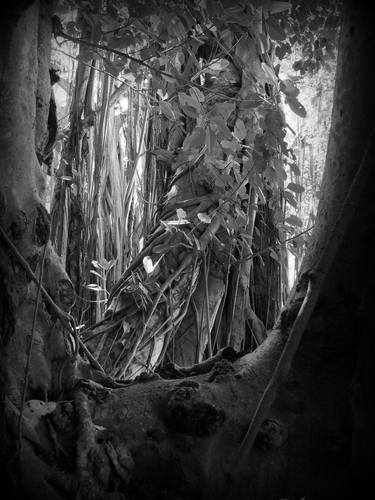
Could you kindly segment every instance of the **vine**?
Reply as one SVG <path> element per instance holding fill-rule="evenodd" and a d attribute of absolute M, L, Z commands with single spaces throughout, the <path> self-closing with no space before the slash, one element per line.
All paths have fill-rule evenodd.
<path fill-rule="evenodd" d="M 82 336 L 111 374 L 126 377 L 133 362 L 141 369 L 161 363 L 160 351 L 171 357 L 163 338 L 172 343 L 182 341 L 185 322 L 197 331 L 198 346 L 195 351 L 210 356 L 227 344 L 245 347 L 249 321 L 254 325 L 254 338 L 262 338 L 264 328 L 249 300 L 254 258 L 267 253 L 280 282 L 285 265 L 285 246 L 302 235 L 300 218 L 285 213 L 285 203 L 296 208 L 298 195 L 305 189 L 298 182 L 288 181 L 287 168 L 296 169 L 296 156 L 285 140 L 287 125 L 281 103 L 281 93 L 292 111 L 302 118 L 307 112 L 298 99 L 299 90 L 292 80 L 280 80 L 277 56 L 281 57 L 281 42 L 292 35 L 293 26 L 286 27 L 291 5 L 287 2 L 271 2 L 257 7 L 247 2 L 235 6 L 212 2 L 161 3 L 158 12 L 134 20 L 127 11 L 110 2 L 97 7 L 86 5 L 74 21 L 65 22 L 63 13 L 55 21 L 55 36 L 59 44 L 66 40 L 83 45 L 87 58 L 100 59 L 108 86 L 120 78 L 129 90 L 122 85 L 111 92 L 112 97 L 95 112 L 102 115 L 117 99 L 125 97 L 130 104 L 130 88 L 141 91 L 147 105 L 125 198 L 127 209 L 123 222 L 127 229 L 133 216 L 129 194 L 133 188 L 142 154 L 148 155 L 142 167 L 142 176 L 160 166 L 165 190 L 156 207 L 144 209 L 148 216 L 148 238 L 123 274 L 116 279 L 107 300 L 107 319 L 81 332 Z M 261 207 L 267 207 L 272 236 L 266 245 L 257 243 L 254 234 L 262 232 Z M 146 117 L 163 130 L 156 142 L 141 147 L 146 136 Z M 207 283 L 213 268 L 220 277 L 220 291 L 214 299 Z M 91 250 L 92 261 L 115 261 L 107 281 L 121 263 L 111 254 L 94 255 L 94 246 Z M 268 301 L 282 305 L 279 287 L 275 285 L 268 293 Z M 86 285 L 92 294 L 108 287 L 101 281 Z M 208 251 L 204 256 L 205 238 L 207 232 L 211 234 Z M 93 214 L 99 214 L 100 201 L 97 195 Z M 267 310 L 263 323 L 273 322 Z M 93 236 L 98 248 L 97 252 L 102 252 L 100 240 Z M 171 313 L 172 324 L 165 319 L 167 309 Z M 89 26 L 89 37 L 80 25 Z M 132 309 L 138 311 L 129 319 L 128 312 Z M 191 292 L 186 296 L 182 290 L 187 286 Z M 97 221 L 91 220 L 91 235 Z M 224 336 L 219 332 L 225 328 L 230 334 Z M 147 319 L 141 328 L 140 315 Z M 229 301 L 227 305 L 219 304 L 224 298 Z M 238 316 L 244 317 L 244 321 L 240 326 Z M 139 115 L 139 108 L 134 108 L 135 117 Z M 100 186 L 105 182 L 100 172 Z M 198 302 L 193 296 L 202 293 Z M 200 292 L 201 278 L 205 284 Z M 97 300 L 95 306 L 99 310 L 101 306 Z"/>

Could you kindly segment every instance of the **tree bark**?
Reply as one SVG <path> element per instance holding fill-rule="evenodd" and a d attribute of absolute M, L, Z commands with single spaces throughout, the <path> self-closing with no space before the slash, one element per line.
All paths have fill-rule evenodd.
<path fill-rule="evenodd" d="M 30 478 L 37 481 L 46 467 L 32 451 L 30 444 L 21 445 L 22 434 L 27 435 L 38 444 L 39 438 L 21 416 L 25 401 L 36 397 L 43 401 L 58 397 L 58 371 L 66 357 L 66 344 L 59 320 L 72 305 L 71 283 L 49 243 L 49 216 L 43 204 L 44 177 L 36 155 L 36 146 L 43 144 L 45 132 L 42 122 L 47 116 L 45 103 L 49 102 L 50 96 L 49 72 L 44 67 L 49 55 L 49 46 L 42 43 L 48 31 L 46 11 L 51 4 L 45 3 L 40 8 L 39 1 L 24 5 L 16 1 L 12 6 L 2 4 L 1 19 L 1 54 L 0 78 L 1 88 L 0 147 L 2 152 L 0 160 L 0 270 L 4 306 L 1 310 L 1 405 L 2 421 L 7 422 L 8 428 L 3 427 L 1 439 L 6 445 L 1 447 L 2 471 L 8 473 L 13 483 L 19 472 L 22 484 L 27 490 Z M 31 279 L 32 271 L 40 276 L 43 267 L 43 294 L 49 292 L 57 306 L 54 310 L 59 312 L 59 317 L 47 308 L 47 304 L 38 300 L 41 288 Z M 48 492 L 55 498 L 55 493 L 42 478 L 41 492 L 46 496 Z M 42 54 L 42 46 L 47 53 Z"/>
<path fill-rule="evenodd" d="M 78 495 L 83 499 L 122 498 L 179 498 L 250 498 L 265 500 L 277 498 L 301 499 L 361 498 L 360 486 L 371 487 L 371 462 L 374 452 L 372 391 L 374 346 L 371 311 L 375 304 L 365 255 L 374 243 L 373 224 L 374 217 L 373 186 L 369 180 L 373 164 L 367 156 L 359 175 L 365 187 L 350 202 L 355 218 L 350 230 L 343 234 L 333 265 L 325 278 L 321 294 L 294 360 L 287 380 L 282 385 L 243 467 L 236 471 L 238 450 L 260 399 L 273 374 L 306 292 L 306 276 L 312 279 L 321 254 L 325 255 L 327 235 L 333 232 L 342 205 L 365 151 L 372 151 L 374 99 L 366 73 L 368 63 L 366 55 L 375 49 L 370 15 L 363 7 L 347 5 L 344 12 L 332 126 L 318 227 L 301 276 L 285 310 L 264 342 L 253 353 L 242 356 L 227 350 L 214 366 L 193 368 L 190 376 L 181 380 L 174 377 L 137 380 L 122 387 L 102 377 L 100 385 L 97 372 L 82 372 L 79 381 L 66 400 L 41 405 L 37 411 L 29 405 L 24 415 L 23 446 L 14 453 L 7 470 L 23 499 L 68 498 L 78 493 L 74 477 L 79 476 Z M 6 305 L 0 317 L 2 346 L 1 373 L 3 410 L 12 432 L 3 426 L 1 430 L 8 446 L 2 451 L 4 460 L 18 431 L 14 429 L 21 405 L 27 342 L 37 291 L 4 245 L 12 239 L 26 261 L 35 255 L 40 268 L 42 251 L 48 240 L 37 184 L 34 123 L 36 117 L 38 4 L 34 3 L 6 21 L 1 33 L 1 88 L 2 108 L 0 134 L 2 152 L 0 207 L 2 238 L 1 243 L 0 294 Z M 57 361 L 66 359 L 65 344 L 59 328 L 53 327 L 53 342 L 48 344 L 51 316 L 41 304 L 36 326 L 39 349 L 32 352 L 30 396 L 55 397 L 53 374 L 65 367 Z M 60 271 L 51 252 L 49 264 L 55 265 L 47 283 L 51 288 Z M 185 262 L 185 269 L 194 265 L 193 260 Z M 50 346 L 58 352 L 46 355 Z M 44 364 L 52 359 L 57 366 Z M 234 477 L 237 489 L 231 491 Z"/>

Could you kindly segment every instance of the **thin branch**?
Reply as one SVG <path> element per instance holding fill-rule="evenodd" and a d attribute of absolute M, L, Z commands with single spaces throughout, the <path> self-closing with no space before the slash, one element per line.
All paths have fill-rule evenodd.
<path fill-rule="evenodd" d="M 69 331 L 73 334 L 73 329 L 71 324 L 73 317 L 63 311 L 54 301 L 42 285 L 40 287 L 41 294 L 51 307 L 53 311 L 60 320 L 63 326 Z M 29 278 L 39 285 L 39 281 L 32 270 L 27 262 L 9 238 L 1 226 L 0 227 L 0 235 L 5 243 L 7 244 L 25 271 Z"/>
<path fill-rule="evenodd" d="M 40 292 L 48 303 L 53 311 L 60 320 L 61 324 L 73 335 L 78 343 L 80 348 L 84 351 L 93 367 L 103 372 L 104 370 L 88 349 L 79 338 L 74 327 L 74 318 L 70 315 L 66 313 L 55 303 L 41 283 L 40 286 Z M 30 279 L 34 281 L 39 287 L 39 281 L 24 258 L 9 238 L 1 226 L 0 227 L 0 235 L 4 242 L 7 244 L 14 254 Z"/>
<path fill-rule="evenodd" d="M 250 260 L 258 256 L 263 254 L 272 249 L 276 247 L 280 244 L 284 244 L 290 241 L 294 240 L 300 236 L 310 231 L 315 227 L 313 225 L 305 230 L 291 237 L 274 244 L 268 246 L 262 249 L 257 252 L 248 254 L 243 258 L 237 261 L 233 264 L 233 266 L 237 266 L 243 262 L 247 260 Z"/>
<path fill-rule="evenodd" d="M 42 258 L 40 266 L 40 271 L 35 302 L 32 325 L 29 345 L 28 348 L 24 377 L 24 382 L 22 394 L 21 404 L 18 425 L 18 447 L 20 454 L 22 450 L 22 429 L 23 415 L 29 378 L 29 374 L 32 350 L 35 333 L 35 329 L 40 295 L 42 283 L 43 273 L 46 253 L 47 245 L 49 240 L 48 238 L 43 248 Z"/>
<path fill-rule="evenodd" d="M 227 99 L 234 99 L 222 94 L 214 91 L 203 85 L 196 83 L 177 75 L 175 75 L 153 67 L 147 63 L 142 60 L 129 55 L 116 49 L 86 41 L 80 38 L 74 37 L 69 35 L 61 30 L 59 30 L 56 35 L 78 44 L 81 43 L 92 48 L 103 50 L 112 53 L 116 55 L 127 59 L 138 64 L 147 68 L 151 71 L 160 75 L 173 79 L 191 87 L 195 87 L 204 90 L 208 91 L 213 94 L 219 96 L 224 97 Z"/>

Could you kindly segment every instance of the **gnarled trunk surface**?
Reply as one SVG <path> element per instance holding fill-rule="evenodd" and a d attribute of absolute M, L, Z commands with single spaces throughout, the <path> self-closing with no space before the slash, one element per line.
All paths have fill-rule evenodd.
<path fill-rule="evenodd" d="M 6 440 L 1 452 L 7 479 L 24 498 L 72 498 L 78 493 L 79 498 L 183 498 L 252 498 L 267 500 L 277 498 L 360 498 L 359 485 L 370 484 L 370 466 L 374 448 L 372 393 L 374 341 L 371 334 L 371 308 L 375 304 L 364 253 L 374 245 L 371 171 L 373 167 L 372 153 L 373 92 L 367 92 L 367 54 L 375 50 L 370 15 L 359 6 L 346 9 L 341 36 L 332 128 L 318 226 L 304 272 L 319 273 L 329 234 L 341 239 L 331 267 L 324 280 L 317 303 L 288 376 L 282 384 L 251 450 L 237 463 L 239 447 L 280 356 L 306 293 L 306 275 L 314 283 L 314 274 L 302 275 L 285 311 L 263 343 L 251 354 L 240 356 L 230 349 L 222 351 L 215 364 L 193 368 L 187 378 L 173 372 L 169 379 L 145 378 L 121 386 L 87 369 L 77 374 L 74 356 L 70 358 L 70 334 L 63 336 L 62 322 L 71 331 L 70 318 L 64 311 L 48 311 L 44 293 L 36 315 L 35 327 L 31 327 L 39 290 L 8 245 L 11 240 L 38 276 L 45 248 L 44 285 L 62 309 L 69 310 L 69 281 L 48 243 L 48 217 L 41 203 L 34 123 L 37 118 L 38 44 L 39 6 L 38 2 L 11 13 L 1 31 L 1 95 L 0 138 L 2 151 L 0 177 L 1 262 L 0 267 L 2 310 L 0 318 L 2 347 L 1 368 L 3 426 L 1 431 Z M 360 190 L 355 191 L 346 207 L 354 218 L 344 232 L 334 224 L 363 156 L 363 167 L 359 172 Z M 29 386 L 20 434 L 18 426 L 30 340 L 33 345 L 30 360 Z M 67 399 L 54 402 L 63 388 Z M 192 259 L 185 267 L 195 265 Z"/>

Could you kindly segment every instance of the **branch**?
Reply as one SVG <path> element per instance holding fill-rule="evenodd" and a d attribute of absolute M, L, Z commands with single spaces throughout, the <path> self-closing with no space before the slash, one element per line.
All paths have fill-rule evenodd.
<path fill-rule="evenodd" d="M 236 358 L 236 351 L 232 347 L 228 346 L 221 349 L 213 356 L 199 363 L 189 366 L 179 366 L 173 363 L 169 363 L 159 371 L 162 377 L 169 378 L 188 377 L 203 374 L 210 372 L 216 363 L 224 359 L 233 362 Z"/>
<path fill-rule="evenodd" d="M 310 231 L 314 228 L 314 226 L 310 226 L 310 227 L 303 231 L 291 237 L 274 244 L 268 246 L 254 253 L 250 253 L 248 254 L 244 257 L 236 261 L 233 265 L 233 267 L 238 265 L 247 260 L 250 260 L 256 257 L 265 253 L 270 250 L 275 248 L 280 244 L 282 245 L 290 241 L 294 240 L 300 236 Z"/>
<path fill-rule="evenodd" d="M 209 91 L 213 94 L 226 97 L 228 100 L 228 96 L 224 96 L 224 94 L 218 93 L 213 91 L 207 87 L 193 82 L 192 81 L 177 75 L 172 74 L 159 69 L 155 68 L 142 60 L 134 57 L 118 50 L 101 45 L 90 42 L 83 39 L 71 36 L 66 33 L 62 30 L 60 25 L 55 31 L 55 36 L 59 36 L 75 43 L 80 43 L 92 48 L 106 51 L 127 59 L 138 64 L 147 68 L 151 71 L 166 77 L 173 79 L 191 87 L 196 87 L 200 89 Z"/>
<path fill-rule="evenodd" d="M 45 299 L 48 303 L 53 311 L 60 320 L 63 326 L 71 333 L 73 333 L 73 329 L 71 323 L 73 319 L 70 315 L 64 312 L 53 300 L 42 284 L 40 287 L 40 291 Z M 0 235 L 3 240 L 8 246 L 11 250 L 25 271 L 28 277 L 38 285 L 39 285 L 39 281 L 32 270 L 27 262 L 9 238 L 1 226 L 0 227 Z"/>
<path fill-rule="evenodd" d="M 40 273 L 37 288 L 37 292 L 36 296 L 33 316 L 31 333 L 29 346 L 28 347 L 24 376 L 24 383 L 23 387 L 20 411 L 18 423 L 18 447 L 19 453 L 21 453 L 22 447 L 22 431 L 23 415 L 26 397 L 26 393 L 28 388 L 29 380 L 29 373 L 31 360 L 31 356 L 33 344 L 35 333 L 35 329 L 37 317 L 39 301 L 42 283 L 45 259 L 48 242 L 49 234 L 44 246 L 40 268 Z M 47 395 L 44 393 L 45 401 L 47 401 Z"/>
<path fill-rule="evenodd" d="M 8 246 L 16 257 L 30 279 L 34 281 L 37 284 L 38 288 L 40 283 L 40 292 L 48 303 L 53 311 L 60 320 L 61 324 L 74 336 L 76 343 L 83 351 L 87 356 L 92 366 L 100 371 L 104 372 L 104 370 L 78 336 L 75 326 L 74 319 L 72 316 L 66 313 L 56 304 L 35 275 L 27 262 L 9 238 L 1 226 L 0 227 L 0 236 Z"/>

